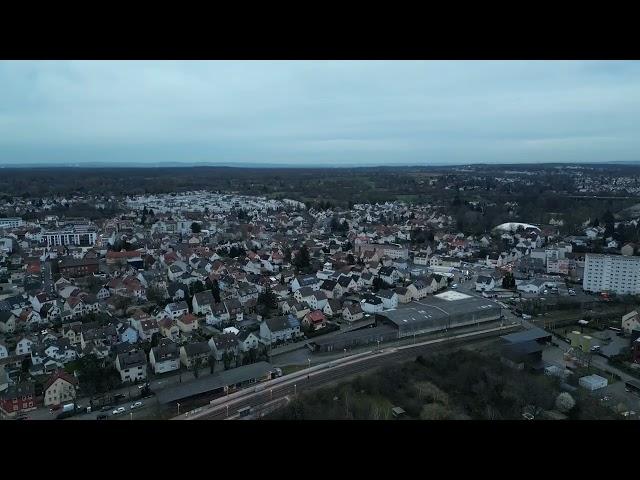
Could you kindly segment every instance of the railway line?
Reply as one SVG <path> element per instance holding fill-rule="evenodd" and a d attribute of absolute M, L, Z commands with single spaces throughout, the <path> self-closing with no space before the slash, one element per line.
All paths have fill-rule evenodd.
<path fill-rule="evenodd" d="M 172 420 L 220 420 L 236 418 L 237 411 L 247 407 L 259 408 L 270 402 L 285 397 L 294 398 L 298 393 L 320 387 L 381 366 L 408 360 L 422 354 L 486 342 L 519 328 L 515 324 L 425 341 L 421 343 L 370 351 L 303 370 L 290 375 L 266 382 L 255 387 L 242 390 L 228 397 L 213 400 L 209 406 L 199 408 L 173 418 Z"/>

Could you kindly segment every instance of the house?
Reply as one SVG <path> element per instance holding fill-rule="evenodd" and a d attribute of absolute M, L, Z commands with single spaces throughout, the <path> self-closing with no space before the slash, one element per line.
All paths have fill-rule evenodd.
<path fill-rule="evenodd" d="M 409 303 L 413 298 L 411 292 L 405 287 L 398 287 L 394 290 L 397 296 L 399 304 L 400 303 Z"/>
<path fill-rule="evenodd" d="M 348 322 L 352 323 L 362 319 L 364 317 L 364 313 L 360 304 L 356 303 L 345 306 L 342 311 L 342 317 Z"/>
<path fill-rule="evenodd" d="M 168 338 L 162 338 L 157 346 L 152 348 L 149 354 L 149 361 L 155 374 L 159 374 L 177 370 L 180 368 L 180 352 L 177 344 Z"/>
<path fill-rule="evenodd" d="M 118 342 L 118 334 L 115 326 L 111 324 L 104 326 L 100 326 L 95 322 L 88 324 L 84 324 L 81 328 L 81 348 L 85 350 L 87 343 L 91 342 L 97 345 L 104 346 L 109 346 Z"/>
<path fill-rule="evenodd" d="M 475 291 L 490 291 L 494 289 L 496 285 L 493 277 L 486 275 L 478 275 L 478 276 L 475 282 Z"/>
<path fill-rule="evenodd" d="M 16 326 L 16 316 L 10 311 L 0 310 L 0 333 L 14 333 Z"/>
<path fill-rule="evenodd" d="M 147 364 L 146 360 L 146 356 L 142 350 L 133 350 L 116 356 L 115 368 L 120 374 L 122 382 L 135 382 L 143 380 L 147 378 L 147 372 L 146 368 Z"/>
<path fill-rule="evenodd" d="M 306 314 L 302 320 L 302 324 L 307 328 L 314 330 L 318 330 L 326 326 L 326 318 L 324 314 L 321 310 L 315 310 Z"/>
<path fill-rule="evenodd" d="M 36 409 L 35 392 L 35 382 L 22 382 L 17 384 L 9 386 L 4 392 L 0 392 L 0 411 L 9 416 L 15 416 L 20 413 L 31 411 Z"/>
<path fill-rule="evenodd" d="M 67 373 L 63 370 L 59 370 L 46 381 L 43 387 L 44 399 L 44 406 L 56 405 L 60 405 L 67 402 L 75 401 L 79 385 L 76 377 Z"/>
<path fill-rule="evenodd" d="M 334 298 L 335 289 L 336 287 L 337 281 L 329 279 L 325 280 L 321 283 L 319 291 L 324 293 L 325 294 L 327 298 Z"/>
<path fill-rule="evenodd" d="M 257 300 L 259 295 L 258 288 L 254 285 L 243 285 L 238 288 L 238 299 L 240 303 L 244 305 L 252 300 Z"/>
<path fill-rule="evenodd" d="M 16 343 L 15 354 L 18 355 L 26 355 L 31 353 L 32 347 L 34 343 L 33 339 L 27 337 L 23 337 Z"/>
<path fill-rule="evenodd" d="M 342 309 L 340 300 L 332 299 L 332 298 L 327 300 L 327 303 L 322 310 L 323 310 L 323 313 L 329 317 L 333 317 L 339 315 Z"/>
<path fill-rule="evenodd" d="M 295 277 L 291 284 L 291 289 L 294 293 L 301 288 L 307 286 L 311 287 L 315 290 L 319 290 L 319 284 L 318 279 L 315 275 L 311 274 L 310 275 L 300 276 Z"/>
<path fill-rule="evenodd" d="M 301 336 L 300 327 L 300 323 L 295 315 L 282 316 L 266 319 L 260 324 L 260 338 L 262 342 L 268 345 L 278 342 L 292 340 Z"/>
<path fill-rule="evenodd" d="M 179 338 L 180 330 L 177 324 L 176 320 L 169 317 L 165 317 L 157 322 L 159 329 L 160 334 L 165 337 L 175 341 Z"/>
<path fill-rule="evenodd" d="M 246 331 L 241 331 L 237 336 L 238 341 L 239 345 L 241 351 L 246 352 L 252 349 L 256 349 L 259 344 L 259 337 L 252 332 Z"/>
<path fill-rule="evenodd" d="M 62 325 L 62 337 L 68 339 L 71 346 L 81 345 L 82 321 L 76 321 L 74 322 L 66 323 Z"/>
<path fill-rule="evenodd" d="M 169 303 L 165 308 L 165 312 L 170 315 L 172 319 L 176 319 L 180 316 L 188 313 L 188 304 L 184 301 L 174 303 Z"/>
<path fill-rule="evenodd" d="M 309 287 L 302 287 L 294 292 L 294 299 L 298 301 L 299 302 L 307 302 L 307 299 L 311 297 L 315 291 L 313 288 Z"/>
<path fill-rule="evenodd" d="M 137 323 L 139 338 L 143 341 L 151 340 L 154 334 L 160 332 L 160 328 L 158 322 L 155 318 L 148 318 L 146 319 L 142 319 Z"/>
<path fill-rule="evenodd" d="M 199 322 L 197 317 L 192 314 L 188 313 L 177 318 L 177 325 L 180 330 L 183 334 L 188 334 L 199 328 Z"/>
<path fill-rule="evenodd" d="M 517 290 L 522 292 L 540 294 L 545 288 L 545 281 L 541 279 L 533 279 L 528 282 L 524 282 L 518 285 L 517 286 Z"/>
<path fill-rule="evenodd" d="M 378 272 L 378 276 L 385 282 L 391 285 L 395 284 L 399 280 L 401 276 L 399 270 L 392 266 L 386 266 L 380 268 Z"/>
<path fill-rule="evenodd" d="M 211 306 L 211 313 L 206 314 L 206 324 L 214 326 L 222 322 L 226 322 L 230 320 L 230 316 L 228 312 L 224 303 L 219 303 Z"/>
<path fill-rule="evenodd" d="M 635 309 L 622 317 L 622 323 L 621 327 L 624 333 L 631 334 L 633 330 L 640 330 L 640 315 Z"/>
<path fill-rule="evenodd" d="M 384 307 L 382 299 L 380 297 L 372 295 L 366 295 L 364 299 L 362 300 L 361 305 L 362 310 L 367 313 L 377 313 L 382 312 Z"/>
<path fill-rule="evenodd" d="M 357 282 L 350 276 L 342 275 L 337 279 L 337 284 L 341 287 L 340 296 L 345 294 L 349 292 L 352 292 L 357 289 Z"/>
<path fill-rule="evenodd" d="M 122 323 L 117 329 L 118 335 L 120 342 L 126 342 L 130 344 L 134 344 L 138 342 L 139 335 L 136 329 L 135 329 L 127 323 Z"/>
<path fill-rule="evenodd" d="M 392 309 L 396 308 L 398 303 L 398 299 L 397 295 L 394 291 L 387 289 L 383 289 L 377 292 L 377 296 L 381 299 L 383 303 L 383 307 L 387 309 Z"/>
<path fill-rule="evenodd" d="M 418 279 L 407 287 L 407 293 L 410 294 L 413 299 L 421 299 L 425 297 L 433 291 L 430 285 L 426 281 L 422 279 Z"/>
<path fill-rule="evenodd" d="M 233 355 L 237 355 L 240 347 L 238 337 L 230 332 L 222 335 L 215 336 L 209 339 L 208 347 L 213 353 L 217 361 L 221 361 L 225 352 Z"/>
<path fill-rule="evenodd" d="M 205 290 L 205 291 L 196 293 L 193 297 L 192 302 L 192 312 L 197 315 L 205 315 L 211 312 L 212 306 L 215 302 L 213 295 L 211 290 Z"/>
<path fill-rule="evenodd" d="M 289 308 L 289 313 L 295 315 L 299 320 L 303 318 L 306 314 L 310 312 L 311 310 L 308 305 L 309 304 L 297 302 Z"/>
<path fill-rule="evenodd" d="M 180 347 L 180 362 L 187 368 L 191 368 L 195 365 L 203 366 L 208 364 L 209 360 L 209 356 L 211 353 L 211 349 L 209 345 L 205 340 L 200 342 L 189 343 Z"/>

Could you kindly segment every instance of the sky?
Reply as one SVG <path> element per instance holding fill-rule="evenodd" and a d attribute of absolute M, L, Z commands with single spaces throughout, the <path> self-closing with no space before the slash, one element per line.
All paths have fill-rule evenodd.
<path fill-rule="evenodd" d="M 640 61 L 0 61 L 0 165 L 50 164 L 64 166 L 107 162 L 133 164 L 191 163 L 195 164 L 332 166 L 405 165 L 439 165 L 446 164 L 639 161 L 640 140 Z"/>

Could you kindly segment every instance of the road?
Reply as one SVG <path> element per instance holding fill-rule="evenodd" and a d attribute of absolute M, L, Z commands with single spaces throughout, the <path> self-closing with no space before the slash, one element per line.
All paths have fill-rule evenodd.
<path fill-rule="evenodd" d="M 236 414 L 241 409 L 248 406 L 255 408 L 275 400 L 289 396 L 295 397 L 300 392 L 329 384 L 337 380 L 341 381 L 350 376 L 396 362 L 403 362 L 423 353 L 477 343 L 483 343 L 509 332 L 518 327 L 510 325 L 476 332 L 454 335 L 444 338 L 430 340 L 413 345 L 387 348 L 367 352 L 313 367 L 257 386 L 261 391 L 246 389 L 225 398 L 214 400 L 212 405 L 194 410 L 173 418 L 177 420 L 222 420 Z"/>

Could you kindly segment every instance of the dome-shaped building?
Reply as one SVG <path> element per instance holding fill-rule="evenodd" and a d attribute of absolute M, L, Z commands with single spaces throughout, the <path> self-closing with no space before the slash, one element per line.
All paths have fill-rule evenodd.
<path fill-rule="evenodd" d="M 504 223 L 494 228 L 496 230 L 504 232 L 516 232 L 521 226 L 525 230 L 533 229 L 534 230 L 540 231 L 540 228 L 534 225 L 529 224 L 525 223 L 515 222 L 507 222 L 509 223 Z"/>

